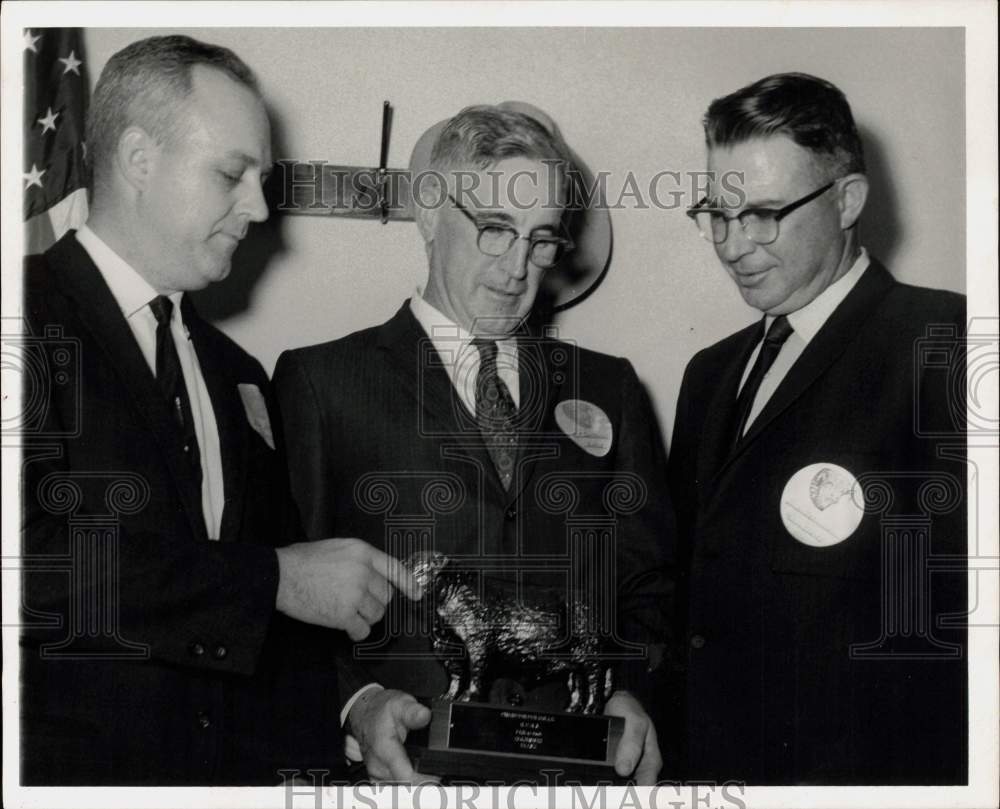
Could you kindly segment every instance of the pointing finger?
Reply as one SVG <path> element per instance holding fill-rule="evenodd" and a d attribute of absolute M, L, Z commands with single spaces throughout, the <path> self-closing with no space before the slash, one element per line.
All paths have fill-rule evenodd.
<path fill-rule="evenodd" d="M 372 563 L 376 570 L 383 574 L 388 581 L 409 598 L 413 600 L 419 600 L 422 596 L 422 591 L 411 571 L 397 559 L 382 552 L 372 547 Z"/>

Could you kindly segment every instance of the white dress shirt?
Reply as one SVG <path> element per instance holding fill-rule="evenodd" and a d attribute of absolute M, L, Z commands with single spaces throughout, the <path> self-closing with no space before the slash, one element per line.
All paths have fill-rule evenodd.
<path fill-rule="evenodd" d="M 410 302 L 411 311 L 431 341 L 441 358 L 448 376 L 467 410 L 475 416 L 476 383 L 480 364 L 480 351 L 471 344 L 474 336 L 456 324 L 424 299 L 419 288 Z M 509 337 L 496 340 L 498 349 L 497 358 L 498 375 L 508 389 L 515 405 L 520 406 L 519 391 L 518 354 L 516 337 Z"/>
<path fill-rule="evenodd" d="M 870 260 L 866 248 L 861 248 L 860 254 L 848 272 L 800 309 L 787 315 L 787 320 L 794 330 L 788 337 L 767 373 L 763 377 L 747 421 L 744 433 L 757 417 L 794 364 L 837 307 L 852 290 L 870 264 Z M 744 370 L 740 385 L 741 390 L 760 351 L 762 340 L 753 351 Z M 776 317 L 768 315 L 765 320 L 765 335 Z"/>
<path fill-rule="evenodd" d="M 180 314 L 183 291 L 169 295 L 173 305 L 170 328 L 177 351 L 190 402 L 202 469 L 202 507 L 208 538 L 219 539 L 224 499 L 222 464 L 217 422 L 195 349 Z M 159 293 L 132 267 L 84 224 L 76 233 L 76 237 L 98 268 L 123 314 L 152 373 L 156 374 L 156 334 L 157 322 L 149 304 Z"/>

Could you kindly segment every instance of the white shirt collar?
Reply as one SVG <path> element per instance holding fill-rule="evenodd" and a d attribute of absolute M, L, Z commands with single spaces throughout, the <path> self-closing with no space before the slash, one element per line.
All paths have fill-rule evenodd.
<path fill-rule="evenodd" d="M 88 253 L 100 272 L 124 315 L 128 319 L 140 312 L 159 294 L 135 269 L 108 246 L 94 231 L 85 224 L 76 231 L 76 238 Z M 183 292 L 175 292 L 169 296 L 175 309 L 179 308 Z"/>
<path fill-rule="evenodd" d="M 418 287 L 415 294 L 410 301 L 411 312 L 431 340 L 446 364 L 453 363 L 457 356 L 455 352 L 456 347 L 462 352 L 474 338 L 467 330 L 455 323 L 423 297 L 422 290 Z M 499 352 L 516 356 L 516 337 L 510 336 L 496 341 Z"/>
<path fill-rule="evenodd" d="M 862 247 L 858 257 L 847 273 L 828 287 L 814 299 L 800 309 L 788 314 L 787 318 L 795 333 L 807 343 L 811 341 L 828 319 L 833 312 L 852 290 L 870 264 L 870 259 L 866 249 Z M 766 324 L 768 328 L 774 320 L 774 316 L 768 316 Z"/>
<path fill-rule="evenodd" d="M 422 291 L 418 288 L 410 303 L 411 312 L 430 339 L 454 388 L 470 413 L 476 414 L 476 391 L 475 386 L 480 363 L 480 352 L 470 347 L 474 336 L 458 325 L 423 298 Z M 517 341 L 514 336 L 496 341 L 498 349 L 498 375 L 506 386 L 515 404 L 520 405 Z"/>

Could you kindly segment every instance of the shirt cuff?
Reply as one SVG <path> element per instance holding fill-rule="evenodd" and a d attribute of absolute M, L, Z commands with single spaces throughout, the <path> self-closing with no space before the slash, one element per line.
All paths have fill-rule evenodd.
<path fill-rule="evenodd" d="M 357 700 L 364 694 L 374 689 L 383 690 L 383 686 L 374 682 L 366 685 L 357 690 L 349 699 L 345 704 L 340 714 L 340 723 L 343 728 L 351 709 Z M 344 741 L 344 750 L 345 756 L 348 760 L 358 762 L 363 760 L 359 744 L 356 738 L 350 734 L 345 734 Z"/>

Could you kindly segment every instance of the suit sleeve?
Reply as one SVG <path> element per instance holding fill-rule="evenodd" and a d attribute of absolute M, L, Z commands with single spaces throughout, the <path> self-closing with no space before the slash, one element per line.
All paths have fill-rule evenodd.
<path fill-rule="evenodd" d="M 336 520 L 332 494 L 336 485 L 333 454 L 327 449 L 327 438 L 331 429 L 324 416 L 330 411 L 329 402 L 322 402 L 305 365 L 297 352 L 284 352 L 279 358 L 274 375 L 274 385 L 282 439 L 286 448 L 288 468 L 292 491 L 308 540 L 328 539 Z M 361 688 L 373 682 L 374 678 L 353 656 L 353 646 L 344 632 L 337 634 L 336 659 L 342 706 Z"/>
<path fill-rule="evenodd" d="M 644 505 L 622 521 L 618 554 L 621 615 L 619 625 L 624 640 L 646 644 L 649 651 L 647 659 L 626 661 L 617 668 L 619 687 L 633 691 L 645 704 L 653 700 L 651 672 L 663 664 L 663 655 L 670 642 L 674 594 L 674 561 L 676 528 L 672 504 L 666 481 L 666 461 L 662 438 L 648 397 L 630 364 L 625 362 L 621 395 L 622 415 L 616 461 L 618 471 L 634 473 L 639 478 L 645 499 Z"/>
<path fill-rule="evenodd" d="M 934 351 L 935 362 L 918 356 L 916 425 L 925 436 L 925 440 L 913 440 L 912 447 L 921 456 L 910 459 L 910 468 L 932 472 L 926 492 L 926 502 L 911 507 L 916 514 L 928 507 L 932 513 L 932 554 L 949 557 L 951 571 L 932 576 L 931 587 L 934 616 L 944 624 L 933 631 L 952 641 L 965 643 L 964 633 L 958 630 L 965 621 L 955 618 L 965 614 L 967 608 L 966 575 L 967 555 L 972 547 L 967 514 L 967 476 L 968 472 L 967 425 L 974 423 L 969 420 L 965 393 L 968 350 L 966 331 L 965 297 L 950 294 L 945 299 L 946 305 L 929 320 L 937 329 L 948 328 L 955 338 L 950 349 L 950 362 L 944 367 L 938 360 L 942 352 Z M 941 340 L 935 340 L 935 349 L 945 346 Z"/>
<path fill-rule="evenodd" d="M 330 431 L 325 420 L 326 405 L 320 399 L 309 375 L 295 352 L 284 352 L 279 358 L 274 375 L 274 387 L 279 414 L 280 428 L 286 451 L 290 484 L 306 537 L 313 540 L 329 537 L 335 514 L 328 508 L 329 496 L 335 484 L 333 459 L 327 450 L 326 441 Z"/>
<path fill-rule="evenodd" d="M 201 542 L 170 534 L 154 517 L 145 522 L 137 518 L 155 509 L 162 514 L 166 508 L 163 492 L 149 491 L 151 502 L 125 525 L 123 520 L 113 522 L 94 505 L 118 496 L 129 498 L 127 482 L 108 495 L 105 490 L 109 476 L 126 477 L 129 473 L 97 473 L 81 466 L 88 450 L 87 419 L 101 417 L 58 385 L 49 346 L 42 340 L 35 344 L 36 372 L 25 376 L 24 403 L 33 402 L 41 416 L 24 437 L 22 475 L 22 546 L 24 555 L 23 640 L 30 645 L 57 644 L 69 637 L 74 653 L 96 657 L 125 653 L 157 659 L 180 666 L 249 675 L 256 669 L 274 608 L 278 579 L 277 557 L 267 544 L 235 542 Z M 44 325 L 63 322 L 40 302 L 30 302 L 27 311 L 31 334 L 42 335 Z M 76 420 L 84 424 L 76 436 L 69 422 Z"/>

